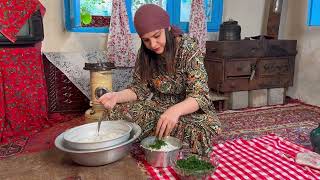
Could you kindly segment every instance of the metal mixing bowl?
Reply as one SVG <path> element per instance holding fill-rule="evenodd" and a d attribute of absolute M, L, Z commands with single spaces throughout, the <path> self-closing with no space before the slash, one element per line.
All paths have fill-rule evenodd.
<path fill-rule="evenodd" d="M 182 142 L 178 139 L 174 137 L 171 137 L 169 136 L 162 139 L 163 140 L 167 142 L 176 147 L 178 147 L 176 149 L 169 151 L 165 151 L 153 150 L 148 146 L 152 144 L 153 144 L 156 138 L 157 137 L 151 136 L 146 138 L 141 141 L 141 146 L 143 149 L 145 154 L 145 158 L 150 165 L 154 167 L 163 167 L 172 166 L 178 158 L 179 152 L 182 146 Z"/>
<path fill-rule="evenodd" d="M 90 123 L 82 125 L 66 130 L 63 136 L 66 147 L 71 149 L 82 150 L 90 150 L 110 147 L 115 145 L 120 144 L 126 141 L 130 138 L 130 133 L 133 128 L 123 121 L 102 121 L 99 135 L 97 129 L 98 125 L 98 122 Z M 103 139 L 103 135 L 107 135 L 110 134 L 114 134 L 114 138 L 107 138 Z M 98 139 L 93 142 L 93 138 L 98 138 L 100 135 L 101 139 Z M 91 141 L 87 140 L 91 138 Z"/>
<path fill-rule="evenodd" d="M 132 123 L 127 123 L 132 127 L 132 131 L 131 131 L 129 140 L 120 144 L 111 147 L 98 149 L 94 150 L 73 150 L 65 146 L 65 143 L 63 137 L 63 133 L 58 136 L 55 140 L 55 146 L 62 151 L 67 153 L 71 158 L 73 161 L 81 165 L 90 166 L 98 166 L 108 164 L 116 161 L 122 158 L 127 155 L 130 151 L 130 148 L 133 142 L 138 138 L 141 133 L 141 129 L 139 125 Z"/>

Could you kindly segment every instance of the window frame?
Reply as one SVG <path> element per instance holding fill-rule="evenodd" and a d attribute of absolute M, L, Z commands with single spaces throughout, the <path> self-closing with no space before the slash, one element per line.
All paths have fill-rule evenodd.
<path fill-rule="evenodd" d="M 64 0 L 65 20 L 65 26 L 67 30 L 67 31 L 74 32 L 93 33 L 109 33 L 109 28 L 107 27 L 81 27 L 80 10 L 80 0 Z M 129 0 L 125 0 L 127 1 Z"/>
<path fill-rule="evenodd" d="M 81 27 L 80 10 L 80 0 L 64 0 L 65 24 L 67 31 L 74 32 L 98 33 L 109 33 L 109 27 Z M 170 20 L 171 24 L 175 25 L 181 28 L 184 32 L 188 32 L 189 22 L 180 22 L 180 14 L 181 8 L 180 10 L 181 1 L 173 0 L 167 0 L 166 9 L 170 16 Z M 213 9 L 211 22 L 207 23 L 207 32 L 218 32 L 222 19 L 223 4 L 223 0 L 213 0 L 214 6 L 213 4 Z M 129 21 L 129 25 L 131 33 L 136 33 L 133 23 L 133 18 L 131 8 L 132 0 L 125 0 Z"/>
<path fill-rule="evenodd" d="M 308 8 L 307 25 L 310 26 L 320 26 L 320 0 L 309 0 L 308 3 Z"/>
<path fill-rule="evenodd" d="M 211 22 L 207 23 L 207 32 L 218 32 L 219 30 L 220 25 L 222 21 L 223 1 L 224 0 L 213 0 L 214 6 L 213 4 L 212 17 Z M 181 2 L 182 1 L 169 1 L 172 3 L 168 11 L 172 16 L 171 21 L 173 25 L 177 25 L 179 27 L 185 32 L 189 32 L 189 22 L 180 22 Z M 168 5 L 167 4 L 167 9 L 168 9 Z M 173 8 L 173 7 L 177 7 L 178 8 Z"/>

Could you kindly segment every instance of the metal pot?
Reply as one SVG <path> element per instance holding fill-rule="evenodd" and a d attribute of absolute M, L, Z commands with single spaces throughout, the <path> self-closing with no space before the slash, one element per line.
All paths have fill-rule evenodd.
<path fill-rule="evenodd" d="M 86 141 L 84 140 L 90 138 L 98 137 L 98 133 L 97 130 L 98 124 L 97 122 L 86 124 L 69 129 L 65 131 L 63 136 L 64 138 L 64 142 L 66 146 L 67 147 L 71 149 L 82 150 L 90 150 L 109 147 L 122 143 L 126 141 L 130 138 L 130 133 L 132 129 L 132 127 L 126 123 L 122 121 L 103 121 L 101 124 L 100 133 L 101 137 L 103 134 L 110 133 L 117 133 L 115 137 L 112 139 L 101 139 L 94 142 Z"/>
<path fill-rule="evenodd" d="M 95 150 L 73 150 L 66 147 L 63 138 L 63 133 L 58 136 L 55 140 L 55 146 L 62 151 L 67 153 L 71 158 L 73 161 L 81 165 L 88 166 L 98 166 L 108 164 L 116 161 L 119 160 L 127 155 L 130 151 L 131 146 L 134 141 L 138 138 L 141 133 L 141 129 L 139 125 L 131 123 L 127 123 L 133 128 L 131 132 L 129 140 L 118 145 L 106 148 L 103 148 Z"/>
<path fill-rule="evenodd" d="M 229 21 L 224 22 L 220 25 L 219 36 L 219 41 L 236 41 L 241 39 L 241 28 L 239 24 L 238 26 L 238 22 L 233 20 L 229 20 Z"/>
<path fill-rule="evenodd" d="M 157 137 L 151 136 L 146 138 L 141 141 L 141 146 L 143 149 L 145 154 L 145 158 L 146 160 L 151 166 L 156 167 L 165 167 L 174 165 L 175 162 L 178 158 L 180 150 L 182 146 L 182 142 L 178 139 L 174 137 L 170 137 L 170 136 L 164 138 L 163 140 L 167 142 L 176 147 L 178 147 L 176 149 L 169 151 L 165 151 L 151 150 L 149 147 L 149 145 L 153 144 L 156 138 Z"/>

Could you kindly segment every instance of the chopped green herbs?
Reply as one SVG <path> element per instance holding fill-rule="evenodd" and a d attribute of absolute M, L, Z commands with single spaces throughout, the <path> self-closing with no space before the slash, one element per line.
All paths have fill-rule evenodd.
<path fill-rule="evenodd" d="M 206 172 L 210 171 L 214 169 L 214 166 L 210 163 L 206 161 L 198 159 L 196 156 L 191 156 L 186 159 L 177 160 L 177 167 L 184 172 L 188 174 L 191 174 L 201 172 Z"/>
<path fill-rule="evenodd" d="M 150 144 L 149 147 L 153 149 L 157 149 L 157 150 L 161 148 L 161 147 L 166 145 L 168 144 L 164 141 L 159 139 L 156 139 L 153 144 Z"/>

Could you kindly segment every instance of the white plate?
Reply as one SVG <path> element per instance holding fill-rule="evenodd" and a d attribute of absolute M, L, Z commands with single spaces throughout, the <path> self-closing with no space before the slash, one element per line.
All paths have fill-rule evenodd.
<path fill-rule="evenodd" d="M 63 138 L 65 141 L 66 146 L 72 149 L 81 150 L 88 150 L 104 148 L 111 147 L 126 141 L 129 139 L 132 128 L 128 124 L 121 121 L 103 121 L 100 128 L 99 135 L 97 130 L 98 122 L 86 124 L 69 129 L 64 133 Z"/>

